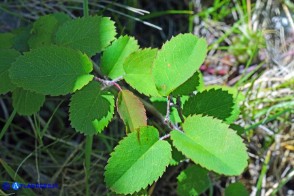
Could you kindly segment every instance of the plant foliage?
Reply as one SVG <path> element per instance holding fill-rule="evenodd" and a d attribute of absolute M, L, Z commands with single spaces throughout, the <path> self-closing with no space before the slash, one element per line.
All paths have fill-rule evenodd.
<path fill-rule="evenodd" d="M 248 156 L 242 138 L 229 127 L 239 126 L 232 123 L 238 118 L 239 111 L 238 105 L 241 100 L 236 90 L 223 87 L 205 87 L 199 69 L 205 58 L 207 50 L 207 45 L 204 39 L 191 34 L 180 34 L 172 38 L 163 45 L 161 49 L 144 48 L 140 49 L 136 39 L 126 35 L 116 38 L 116 32 L 114 22 L 109 18 L 98 16 L 91 16 L 73 19 L 62 13 L 56 13 L 41 17 L 30 26 L 7 33 L 0 34 L 0 94 L 12 93 L 12 104 L 16 112 L 21 115 L 31 115 L 39 111 L 40 107 L 46 102 L 45 96 L 60 96 L 65 95 L 70 98 L 69 111 L 69 118 L 72 127 L 78 132 L 87 135 L 94 135 L 102 132 L 112 119 L 116 109 L 126 128 L 126 136 L 119 143 L 111 154 L 105 169 L 105 181 L 107 186 L 117 194 L 132 194 L 146 189 L 161 177 L 169 165 L 177 165 L 190 160 L 189 167 L 181 172 L 178 178 L 178 195 L 198 195 L 207 189 L 209 181 L 207 173 L 212 172 L 227 175 L 240 175 L 247 165 Z M 139 98 L 137 94 L 145 95 Z"/>
<path fill-rule="evenodd" d="M 12 82 L 9 76 L 9 70 L 12 64 L 20 54 L 19 52 L 13 49 L 0 49 L 0 94 L 4 94 L 15 89 L 16 87 Z"/>
<path fill-rule="evenodd" d="M 105 169 L 105 179 L 106 183 L 111 189 L 117 193 L 126 194 L 131 194 L 138 191 L 152 183 L 162 175 L 171 160 L 171 145 L 166 141 L 159 140 L 159 134 L 156 128 L 148 126 L 143 127 L 137 132 L 130 133 L 127 137 L 123 139 L 115 149 L 111 156 Z"/>
<path fill-rule="evenodd" d="M 74 20 L 70 20 L 65 23 L 57 30 L 56 35 L 56 42 L 58 45 L 70 47 L 81 51 L 85 53 L 89 56 L 92 56 L 97 53 L 105 49 L 115 37 L 116 33 L 113 21 L 108 18 L 97 16 L 88 16 L 90 17 L 85 17 Z"/>
<path fill-rule="evenodd" d="M 123 64 L 126 58 L 132 53 L 139 49 L 138 43 L 137 42 L 134 38 L 126 36 L 123 36 L 113 42 L 111 46 L 110 46 L 105 50 L 101 59 L 101 68 L 102 72 L 110 78 L 114 79 L 123 76 L 124 73 Z"/>
<path fill-rule="evenodd" d="M 177 193 L 181 196 L 188 196 L 192 195 L 194 196 L 199 195 L 209 188 L 210 182 L 208 175 L 208 171 L 196 165 L 193 165 L 191 166 L 181 172 L 177 178 L 178 182 Z"/>
<path fill-rule="evenodd" d="M 154 78 L 156 86 L 161 95 L 166 96 L 170 94 L 174 90 L 190 78 L 199 68 L 203 62 L 205 58 L 206 54 L 206 41 L 191 34 L 183 34 L 175 37 L 163 45 L 162 49 L 158 53 L 156 58 L 154 62 L 153 73 Z"/>
<path fill-rule="evenodd" d="M 155 58 L 157 54 L 157 49 L 153 49 L 147 48 L 149 49 L 139 50 L 133 53 L 128 57 L 124 63 L 124 69 L 125 73 L 124 78 L 126 82 L 139 92 L 148 96 L 153 96 L 157 97 L 160 96 L 157 89 L 156 88 L 154 78 L 152 74 L 153 63 Z"/>
<path fill-rule="evenodd" d="M 131 92 L 127 90 L 123 90 L 119 92 L 117 100 L 117 106 L 118 112 L 120 115 L 126 126 L 127 132 L 132 132 L 134 131 L 138 128 L 142 126 L 147 126 L 147 121 L 146 112 L 144 107 L 141 101 Z"/>
<path fill-rule="evenodd" d="M 70 107 L 70 113 L 69 118 L 71 122 L 72 127 L 78 131 L 87 134 L 94 134 L 102 131 L 111 119 L 113 115 L 114 109 L 114 97 L 109 91 L 101 90 L 101 84 L 93 81 L 86 86 L 80 90 L 75 93 L 71 98 Z"/>
<path fill-rule="evenodd" d="M 31 115 L 39 111 L 40 108 L 43 104 L 45 100 L 45 96 L 44 95 L 29 91 L 30 90 L 25 90 L 21 88 L 16 88 L 12 93 L 12 104 L 16 111 L 21 115 Z"/>
<path fill-rule="evenodd" d="M 241 182 L 235 182 L 237 183 L 233 183 L 228 186 L 225 190 L 225 196 L 233 196 L 237 195 L 242 196 L 249 196 L 249 193 L 245 187 Z"/>
<path fill-rule="evenodd" d="M 183 125 L 183 133 L 175 130 L 171 132 L 171 138 L 175 147 L 194 162 L 209 170 L 211 170 L 217 173 L 228 175 L 240 175 L 247 165 L 248 156 L 246 152 L 246 148 L 241 139 L 233 130 L 229 129 L 229 126 L 214 118 L 197 115 L 187 117 Z"/>
<path fill-rule="evenodd" d="M 93 75 L 89 74 L 93 70 L 92 63 L 88 57 L 80 52 L 69 48 L 57 46 L 44 46 L 26 53 L 18 58 L 12 65 L 10 69 L 10 77 L 13 83 L 22 88 L 46 95 L 53 95 L 55 96 L 68 94 L 80 89 L 87 84 L 93 79 Z"/>

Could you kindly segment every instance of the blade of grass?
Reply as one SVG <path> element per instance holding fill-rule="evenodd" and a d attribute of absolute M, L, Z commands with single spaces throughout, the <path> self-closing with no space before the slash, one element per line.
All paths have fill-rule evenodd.
<path fill-rule="evenodd" d="M 293 179 L 294 175 L 294 169 L 292 169 L 290 173 L 284 178 L 280 181 L 277 188 L 275 188 L 271 194 L 271 196 L 273 196 L 277 195 L 278 191 L 289 181 L 292 179 Z"/>
<path fill-rule="evenodd" d="M 4 126 L 1 131 L 0 136 L 0 141 L 9 127 L 16 114 L 16 110 L 14 109 L 12 113 L 6 122 Z"/>
<path fill-rule="evenodd" d="M 242 82 L 243 82 L 245 77 L 244 77 L 246 73 L 247 70 L 252 63 L 253 60 L 257 53 L 258 49 L 258 45 L 255 46 L 257 47 L 255 47 L 253 52 L 246 64 L 244 71 L 241 76 L 241 79 L 236 83 L 235 87 L 238 88 Z"/>
<path fill-rule="evenodd" d="M 188 32 L 192 33 L 193 31 L 194 20 L 194 16 L 193 15 L 189 15 L 188 20 L 189 25 L 188 30 Z M 189 11 L 193 12 L 194 4 L 193 0 L 192 2 L 191 0 L 189 3 Z"/>
<path fill-rule="evenodd" d="M 43 128 L 40 134 L 40 136 L 42 139 L 44 135 L 46 131 L 47 131 L 50 124 L 53 118 L 53 117 L 58 110 L 61 105 L 64 101 L 66 99 L 63 99 L 57 106 L 54 110 L 51 116 Z"/>
<path fill-rule="evenodd" d="M 88 4 L 88 0 L 84 0 L 83 3 L 83 14 L 85 17 L 89 16 L 89 9 Z"/>
<path fill-rule="evenodd" d="M 87 135 L 86 137 L 85 154 L 85 161 L 86 177 L 86 195 L 89 196 L 90 196 L 90 175 L 91 159 L 92 148 L 93 140 L 93 135 Z"/>
<path fill-rule="evenodd" d="M 141 15 L 147 14 L 151 13 L 149 11 L 133 7 L 126 5 L 125 5 L 111 1 L 105 0 L 101 0 L 101 2 L 107 3 L 112 5 L 116 5 L 115 6 L 123 8 L 133 12 Z"/>
<path fill-rule="evenodd" d="M 236 22 L 232 27 L 232 28 L 227 31 L 217 40 L 212 44 L 208 46 L 208 51 L 209 51 L 217 46 L 227 38 L 232 32 L 238 28 L 239 28 L 240 24 L 244 21 L 244 18 L 242 18 Z"/>
<path fill-rule="evenodd" d="M 0 195 L 7 196 L 9 196 L 5 193 L 4 193 L 0 188 Z"/>
<path fill-rule="evenodd" d="M 264 179 L 266 174 L 269 167 L 269 165 L 268 167 L 271 156 L 271 152 L 270 149 L 267 153 L 263 164 L 262 167 L 258 180 L 256 187 L 257 185 L 257 195 L 259 195 L 262 188 L 262 183 Z"/>
<path fill-rule="evenodd" d="M 19 182 L 20 183 L 25 184 L 25 181 L 18 175 L 14 172 L 14 171 L 4 160 L 0 159 L 0 162 L 3 167 L 8 174 L 15 182 Z M 25 194 L 26 195 L 31 196 L 36 194 L 30 189 L 22 189 L 22 190 Z"/>
<path fill-rule="evenodd" d="M 153 13 L 139 17 L 143 20 L 155 18 L 167 15 L 193 15 L 194 13 L 193 11 L 189 10 L 168 10 L 164 11 L 154 12 Z"/>
<path fill-rule="evenodd" d="M 289 108 L 287 109 L 286 109 L 276 114 L 269 117 L 265 120 L 262 120 L 252 125 L 249 125 L 251 126 L 245 128 L 245 132 L 258 127 L 260 125 L 265 124 L 271 121 L 276 119 L 278 117 L 288 112 L 290 112 L 294 110 L 290 108 Z"/>

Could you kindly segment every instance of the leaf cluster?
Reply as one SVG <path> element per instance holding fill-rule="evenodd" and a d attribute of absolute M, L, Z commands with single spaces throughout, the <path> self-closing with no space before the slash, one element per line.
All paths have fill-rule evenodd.
<path fill-rule="evenodd" d="M 45 96 L 59 96 L 70 95 L 69 118 L 72 127 L 77 131 L 86 135 L 92 135 L 102 132 L 112 119 L 115 113 L 115 109 L 125 125 L 126 135 L 119 143 L 112 153 L 105 169 L 105 181 L 108 187 L 113 191 L 120 194 L 132 194 L 146 188 L 160 178 L 168 166 L 179 164 L 184 160 L 189 160 L 191 165 L 178 176 L 178 195 L 198 195 L 207 189 L 209 181 L 208 172 L 213 172 L 229 176 L 241 174 L 246 167 L 248 156 L 242 138 L 230 126 L 238 117 L 239 113 L 238 104 L 243 100 L 236 89 L 218 86 L 210 87 L 205 87 L 201 74 L 198 70 L 205 58 L 207 50 L 207 45 L 204 39 L 191 34 L 180 34 L 167 41 L 160 49 L 140 48 L 135 38 L 125 35 L 117 38 L 114 22 L 108 18 L 99 16 L 91 16 L 73 19 L 62 13 L 57 13 L 41 17 L 29 28 L 22 29 L 11 33 L 0 34 L 0 40 L 5 40 L 0 47 L 0 94 L 12 93 L 12 104 L 15 110 L 21 115 L 31 115 L 39 111 L 45 100 Z M 150 126 L 146 111 L 155 108 L 169 132 L 164 132 L 158 127 Z M 96 64 L 91 57 L 97 55 L 101 57 L 97 67 L 100 71 L 93 71 Z M 148 97 L 150 102 L 146 105 L 138 93 Z M 115 94 L 112 86 L 116 86 L 119 92 Z M 170 138 L 170 142 L 164 140 Z"/>

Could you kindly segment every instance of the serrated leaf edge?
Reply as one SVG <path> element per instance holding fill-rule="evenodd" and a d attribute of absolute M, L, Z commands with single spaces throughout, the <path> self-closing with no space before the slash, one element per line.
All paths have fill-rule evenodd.
<path fill-rule="evenodd" d="M 164 43 L 158 52 L 154 60 L 158 58 L 158 53 L 164 48 L 167 43 L 171 42 L 173 38 L 177 38 L 177 36 L 188 35 L 192 35 L 198 38 L 199 40 L 197 42 L 200 40 L 204 40 L 206 43 L 206 55 L 208 50 L 207 47 L 207 43 L 205 39 L 206 38 L 200 37 L 198 37 L 192 34 L 188 33 L 180 33 L 176 35 L 171 37 L 169 40 Z M 185 82 L 195 74 L 195 72 L 199 70 L 197 70 L 194 72 L 192 73 L 191 71 L 191 75 L 187 78 L 187 80 L 186 80 L 173 89 L 171 89 L 171 92 L 170 90 L 169 95 L 180 86 L 185 83 Z M 153 64 L 152 71 L 154 67 L 154 62 Z M 153 74 L 152 75 L 154 78 Z M 157 90 L 157 85 L 156 88 Z M 162 96 L 164 96 L 163 94 Z"/>
<path fill-rule="evenodd" d="M 249 158 L 247 149 L 246 144 L 245 144 L 243 139 L 238 135 L 236 131 L 230 128 L 229 127 L 229 125 L 225 123 L 221 120 L 217 118 L 215 118 L 211 116 L 205 116 L 200 114 L 198 115 L 189 115 L 189 117 L 197 116 L 206 117 L 213 119 L 214 119 L 221 122 L 221 124 L 225 125 L 227 128 L 228 129 L 229 129 L 233 132 L 240 138 L 241 142 L 244 145 L 242 146 L 243 150 L 247 153 L 247 160 L 246 158 L 247 164 L 249 159 Z M 195 162 L 190 158 L 192 157 L 187 156 L 184 152 L 174 145 L 173 146 L 178 150 L 185 156 L 196 164 L 197 164 L 209 171 L 213 171 L 215 173 L 227 176 L 237 176 L 235 175 L 231 175 L 220 173 L 218 173 L 213 170 L 209 169 L 204 165 L 201 164 L 197 162 Z M 248 163 L 244 168 L 240 174 L 243 173 L 248 166 Z M 181 134 L 185 134 L 185 132 L 180 132 Z M 174 130 L 172 131 L 176 131 L 178 130 Z M 172 141 L 174 141 L 173 139 Z"/>
<path fill-rule="evenodd" d="M 25 90 L 28 90 L 32 92 L 44 95 L 57 96 L 55 95 L 49 94 L 44 94 L 40 92 L 34 90 L 30 88 L 25 88 L 21 86 L 13 80 L 11 78 L 11 68 L 15 62 L 16 62 L 18 58 L 20 58 L 26 54 L 32 52 L 32 51 L 40 49 L 41 48 L 38 48 L 34 49 L 30 49 L 29 51 L 23 52 L 23 54 L 17 57 L 8 70 L 9 74 L 9 79 L 10 77 L 11 81 L 16 87 L 21 88 Z M 82 52 L 79 50 L 74 49 L 70 47 L 65 46 L 61 46 L 52 44 L 53 45 L 45 46 L 46 47 L 59 47 L 68 49 L 73 50 L 79 53 L 79 54 L 84 57 L 82 58 L 87 57 L 91 62 L 91 60 L 87 55 L 87 54 Z M 80 90 L 85 86 L 89 84 L 94 79 L 94 75 L 90 74 L 93 70 L 93 67 L 92 67 L 90 72 L 87 74 L 92 76 L 92 80 L 91 80 L 86 84 L 85 85 L 80 87 L 80 88 L 75 89 L 75 90 L 68 93 L 56 95 L 58 96 L 64 96 L 62 95 L 72 94 L 79 90 Z"/>
<path fill-rule="evenodd" d="M 102 51 L 104 51 L 111 47 L 112 45 L 113 47 L 114 42 L 119 41 L 119 39 L 123 39 L 127 37 L 129 38 L 128 42 L 127 43 L 124 47 L 124 50 L 126 46 L 129 42 L 130 41 L 132 40 L 136 42 L 136 43 L 139 48 L 138 40 L 135 39 L 135 37 L 126 35 L 122 36 L 119 37 L 119 38 L 112 40 L 110 44 Z M 105 75 L 109 75 L 111 74 L 113 70 L 112 69 L 109 73 L 105 73 Z M 104 56 L 104 54 L 103 52 L 101 59 L 101 66 L 102 64 L 102 60 Z M 133 53 L 135 52 L 133 52 L 129 54 L 125 59 Z M 122 65 L 123 67 L 123 62 Z"/>
<path fill-rule="evenodd" d="M 143 111 L 144 117 L 145 117 L 144 119 L 146 122 L 147 125 L 147 120 L 148 120 L 146 112 L 146 110 L 143 103 L 142 102 L 138 97 L 139 96 L 137 96 L 131 91 L 127 90 L 125 91 L 130 91 L 128 92 L 132 93 L 133 96 L 136 97 L 137 101 L 138 99 L 138 103 L 141 107 L 142 105 Z M 125 124 L 124 120 L 121 118 L 121 113 L 119 112 L 118 101 L 118 97 L 117 97 L 116 101 L 115 105 L 116 103 L 116 108 L 119 115 L 121 119 L 124 123 Z M 145 126 L 140 126 L 140 127 L 144 127 Z M 140 128 L 139 127 L 137 128 L 136 129 Z M 127 127 L 126 128 L 127 130 Z"/>
<path fill-rule="evenodd" d="M 17 114 L 19 114 L 21 116 L 29 116 L 36 113 L 40 111 L 41 108 L 44 104 L 46 100 L 46 95 L 44 95 L 39 93 L 33 92 L 35 91 L 28 90 L 21 88 L 24 90 L 28 91 L 32 93 L 36 93 L 37 94 L 45 96 L 44 97 L 43 102 L 38 108 L 37 112 L 31 113 L 33 114 L 29 114 L 19 113 L 17 110 Z M 16 88 L 15 88 L 12 92 L 12 99 L 13 97 L 13 93 L 15 90 L 15 89 L 20 88 L 22 87 L 18 87 Z M 13 104 L 13 101 L 12 102 Z"/>
<path fill-rule="evenodd" d="M 128 134 L 122 138 L 118 143 L 111 153 L 110 152 L 110 157 L 107 162 L 106 166 L 104 168 L 104 181 L 106 184 L 105 178 L 106 180 L 105 174 L 107 170 L 107 166 L 109 162 L 112 158 L 112 156 L 115 152 L 116 150 L 123 141 L 127 138 L 129 134 Z M 162 177 L 162 176 L 166 170 L 166 169 L 169 165 L 168 163 L 167 165 L 160 175 L 154 180 L 152 182 L 148 183 L 146 187 L 145 188 L 153 184 L 156 181 L 161 177 Z M 120 193 L 116 192 L 110 187 L 111 190 L 116 193 L 121 194 L 132 194 L 137 193 L 143 189 L 144 189 L 144 187 L 142 187 L 135 191 L 131 193 L 127 192 L 129 193 Z M 151 126 L 142 126 L 145 127 L 152 127 L 156 129 L 157 131 L 158 133 L 158 131 L 155 127 Z M 172 157 L 172 153 L 170 153 L 170 156 L 169 158 L 171 161 Z M 168 143 L 170 147 L 171 151 L 169 152 L 172 152 L 171 145 L 172 144 Z M 136 134 L 133 132 L 129 133 L 132 134 Z M 159 138 L 158 141 L 155 142 L 161 141 Z M 163 141 L 166 142 L 168 141 Z"/>
<path fill-rule="evenodd" d="M 68 119 L 72 128 L 77 132 L 84 135 L 85 136 L 90 135 L 94 135 L 103 131 L 105 127 L 107 127 L 109 123 L 113 118 L 114 112 L 115 111 L 114 108 L 112 112 L 111 109 L 110 109 L 107 114 L 107 115 L 102 118 L 100 120 L 96 119 L 92 119 L 95 120 L 101 121 L 103 118 L 104 120 L 109 113 L 113 114 L 110 116 L 112 117 L 108 119 L 107 122 L 108 122 L 105 126 L 101 128 L 102 129 L 96 132 L 97 133 L 92 133 L 88 134 L 82 131 L 77 129 L 72 126 L 72 121 L 70 120 L 70 116 L 72 112 L 71 110 L 68 111 L 69 115 L 68 114 Z M 113 104 L 113 109 L 115 106 L 115 98 L 116 97 L 112 96 Z M 69 105 L 69 109 L 71 107 L 71 103 L 73 102 L 70 101 Z"/>
<path fill-rule="evenodd" d="M 229 91 L 225 90 L 224 90 L 221 88 L 211 88 L 209 89 L 205 89 L 201 91 L 200 91 L 195 95 L 196 97 L 198 93 L 206 93 L 210 91 L 216 91 L 220 90 L 221 91 L 226 92 L 231 95 L 232 95 L 233 99 L 233 105 L 229 108 L 231 109 L 230 114 L 231 115 L 224 120 L 216 118 L 217 119 L 225 123 L 226 123 L 226 120 L 232 116 L 233 109 L 236 103 L 234 102 L 234 98 L 233 94 L 229 93 Z M 215 118 L 215 117 L 210 115 L 204 114 L 191 114 L 186 117 L 187 118 L 189 116 L 198 115 L 211 117 Z M 185 108 L 185 104 L 188 104 L 186 103 L 190 100 L 186 101 L 183 107 L 184 108 Z"/>
<path fill-rule="evenodd" d="M 145 93 L 136 88 L 124 78 L 125 82 L 128 84 L 134 89 L 138 92 L 143 95 L 155 97 L 162 97 L 159 93 L 155 84 L 155 82 L 154 82 L 154 86 L 158 93 L 157 95 L 152 95 L 149 93 Z M 151 76 L 153 80 L 154 81 L 154 77 L 152 73 L 153 72 L 154 62 L 158 54 L 158 51 L 160 50 L 158 50 L 152 63 L 151 70 Z M 146 50 L 156 50 L 156 48 L 155 48 L 147 47 L 149 48 L 140 49 L 130 54 L 129 56 L 137 52 L 143 51 Z"/>
<path fill-rule="evenodd" d="M 116 40 L 115 38 L 117 34 L 115 23 L 110 17 L 101 16 L 95 15 L 89 15 L 91 16 L 82 17 L 78 17 L 74 19 L 71 19 L 65 22 L 57 28 L 54 39 L 53 40 L 54 43 L 59 46 L 59 45 L 65 47 L 71 48 L 71 49 L 78 50 L 73 48 L 72 48 L 68 46 L 66 46 L 70 43 L 63 44 L 65 43 L 62 44 L 58 43 L 56 39 L 56 35 L 60 27 L 65 26 L 63 25 L 68 25 L 66 24 L 77 20 L 84 20 L 86 18 L 101 18 L 101 20 L 106 19 L 107 19 L 113 24 L 114 28 L 114 38 L 111 40 L 107 42 L 107 46 L 101 49 L 102 50 L 94 53 L 95 54 L 91 54 L 87 55 L 85 52 L 84 54 L 90 57 L 91 57 L 98 53 L 103 51 L 112 44 L 110 43 Z M 79 49 L 78 51 L 80 51 Z"/>
<path fill-rule="evenodd" d="M 217 85 L 216 87 L 212 87 L 212 88 L 205 89 L 202 91 L 200 92 L 207 91 L 212 90 L 212 89 L 216 91 L 219 90 L 224 91 L 231 95 L 232 95 L 233 101 L 233 106 L 231 106 L 230 110 L 231 108 L 230 116 L 228 117 L 224 120 L 222 121 L 229 124 L 230 124 L 234 122 L 235 120 L 231 122 L 227 120 L 233 117 L 232 116 L 236 117 L 235 116 L 238 118 L 238 117 L 239 116 L 234 113 L 235 107 L 238 107 L 237 101 L 237 97 L 234 97 L 234 94 L 232 93 L 228 90 L 224 89 L 220 86 L 218 87 Z"/>

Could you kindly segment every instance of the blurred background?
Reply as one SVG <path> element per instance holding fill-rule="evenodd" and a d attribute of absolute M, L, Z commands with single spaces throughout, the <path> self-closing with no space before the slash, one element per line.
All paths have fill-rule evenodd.
<path fill-rule="evenodd" d="M 211 174 L 211 188 L 201 195 L 223 195 L 226 187 L 233 182 L 241 182 L 251 195 L 276 195 L 287 196 L 294 195 L 294 60 L 294 2 L 289 0 L 181 0 L 159 0 L 155 1 L 141 0 L 119 0 L 115 1 L 101 0 L 89 0 L 90 13 L 111 17 L 115 21 L 118 34 L 127 34 L 133 36 L 138 40 L 141 47 L 161 47 L 163 43 L 179 33 L 191 32 L 198 36 L 205 37 L 209 45 L 208 55 L 201 69 L 205 85 L 224 85 L 237 87 L 246 97 L 241 106 L 241 114 L 236 124 L 244 127 L 245 133 L 243 137 L 247 145 L 250 158 L 249 166 L 241 176 L 235 177 L 225 177 Z M 84 159 L 84 136 L 77 133 L 69 126 L 68 117 L 68 97 L 48 97 L 45 104 L 39 113 L 30 117 L 16 116 L 11 123 L 10 128 L 0 143 L 0 182 L 9 181 L 11 172 L 16 173 L 26 182 L 45 182 L 58 183 L 61 189 L 42 192 L 35 191 L 37 195 L 81 195 L 85 192 Z M 0 32 L 17 31 L 18 28 L 28 28 L 29 24 L 44 15 L 56 12 L 65 12 L 73 18 L 82 16 L 83 8 L 81 0 L 3 0 L 0 3 Z M 103 173 L 107 160 L 114 147 L 124 134 L 121 130 L 122 124 L 116 116 L 106 130 L 95 138 L 92 156 L 91 181 L 91 195 L 114 195 L 105 187 Z M 153 188 L 152 195 L 176 195 L 176 178 L 179 172 L 184 166 L 180 165 L 169 169 Z M 2 128 L 12 112 L 10 95 L 0 96 L 0 129 Z M 42 145 L 36 142 L 34 131 L 48 125 Z M 4 167 L 2 163 L 7 163 L 11 170 Z M 24 32 L 23 39 L 27 36 Z"/>

